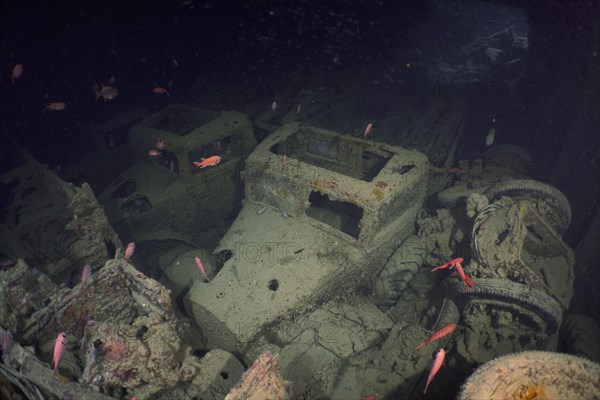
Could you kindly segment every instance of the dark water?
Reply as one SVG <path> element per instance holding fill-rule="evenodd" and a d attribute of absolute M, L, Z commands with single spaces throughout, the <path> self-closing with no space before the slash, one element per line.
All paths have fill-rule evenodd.
<path fill-rule="evenodd" d="M 493 6 L 485 11 L 471 4 L 415 1 L 324 1 L 258 1 L 236 2 L 168 1 L 143 2 L 99 1 L 58 4 L 51 2 L 25 2 L 9 1 L 2 4 L 2 71 L 0 83 L 3 96 L 2 131 L 27 145 L 40 160 L 52 164 L 68 161 L 76 161 L 85 146 L 86 138 L 78 134 L 80 126 L 99 121 L 129 105 L 142 105 L 157 109 L 164 107 L 168 101 L 150 91 L 156 86 L 167 88 L 177 103 L 195 100 L 194 85 L 200 80 L 217 92 L 220 85 L 244 84 L 249 97 L 261 95 L 258 83 L 266 78 L 279 79 L 286 74 L 311 74 L 315 76 L 345 71 L 356 78 L 387 83 L 388 79 L 405 82 L 427 79 L 426 63 L 432 58 L 446 57 L 450 62 L 462 46 L 511 25 L 519 35 L 527 35 L 527 25 L 521 10 Z M 108 85 L 112 78 L 119 91 L 118 101 L 107 102 L 95 101 L 91 88 L 94 83 Z M 66 102 L 67 109 L 61 112 L 44 112 L 44 105 L 54 101 Z M 15 85 L 11 84 L 10 72 L 15 64 L 23 64 L 24 72 Z M 411 69 L 401 68 L 408 63 L 415 66 Z"/>

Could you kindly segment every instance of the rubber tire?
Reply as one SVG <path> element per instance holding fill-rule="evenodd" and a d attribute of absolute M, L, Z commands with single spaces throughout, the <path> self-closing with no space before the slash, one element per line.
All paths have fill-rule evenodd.
<path fill-rule="evenodd" d="M 561 325 L 562 319 L 562 312 L 561 305 L 554 299 L 547 294 L 523 284 L 518 283 L 505 279 L 486 279 L 476 279 L 473 287 L 464 292 L 462 282 L 455 282 L 452 284 L 456 298 L 462 303 L 466 303 L 478 299 L 487 300 L 504 301 L 512 306 L 517 305 L 538 315 L 548 326 L 548 335 L 555 333 Z"/>
<path fill-rule="evenodd" d="M 554 227 L 558 233 L 564 233 L 570 224 L 572 216 L 570 203 L 563 193 L 551 186 L 535 180 L 516 179 L 500 182 L 487 189 L 484 193 L 490 201 L 490 203 L 504 196 L 510 197 L 514 199 L 527 199 L 535 201 L 541 200 L 547 203 L 553 210 L 552 215 L 544 216 L 548 223 Z"/>

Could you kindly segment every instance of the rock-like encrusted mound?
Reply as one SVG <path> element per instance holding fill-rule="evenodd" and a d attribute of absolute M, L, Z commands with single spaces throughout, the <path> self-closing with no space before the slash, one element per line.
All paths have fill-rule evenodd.
<path fill-rule="evenodd" d="M 458 397 L 459 400 L 481 399 L 531 399 L 535 398 L 544 399 L 600 399 L 600 365 L 589 360 L 571 355 L 550 352 L 532 351 L 526 351 L 497 358 L 479 367 L 468 379 L 463 386 Z"/>

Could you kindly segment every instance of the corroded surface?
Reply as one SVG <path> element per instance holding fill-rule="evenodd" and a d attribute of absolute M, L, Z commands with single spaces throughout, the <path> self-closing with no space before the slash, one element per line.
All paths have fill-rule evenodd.
<path fill-rule="evenodd" d="M 284 380 L 279 371 L 279 359 L 278 355 L 273 355 L 269 352 L 265 352 L 259 356 L 253 364 L 244 374 L 241 380 L 228 394 L 224 400 L 262 400 L 266 399 L 279 400 L 291 399 L 291 383 Z"/>

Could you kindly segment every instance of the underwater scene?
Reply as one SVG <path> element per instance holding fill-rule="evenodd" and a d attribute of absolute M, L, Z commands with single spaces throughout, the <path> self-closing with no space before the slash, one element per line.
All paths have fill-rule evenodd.
<path fill-rule="evenodd" d="M 53 2 L 7 0 L 0 5 L 2 55 L 0 65 L 0 216 L 0 399 L 250 400 L 547 399 L 600 399 L 600 60 L 600 4 L 592 0 L 280 0 L 213 1 L 189 0 Z"/>

